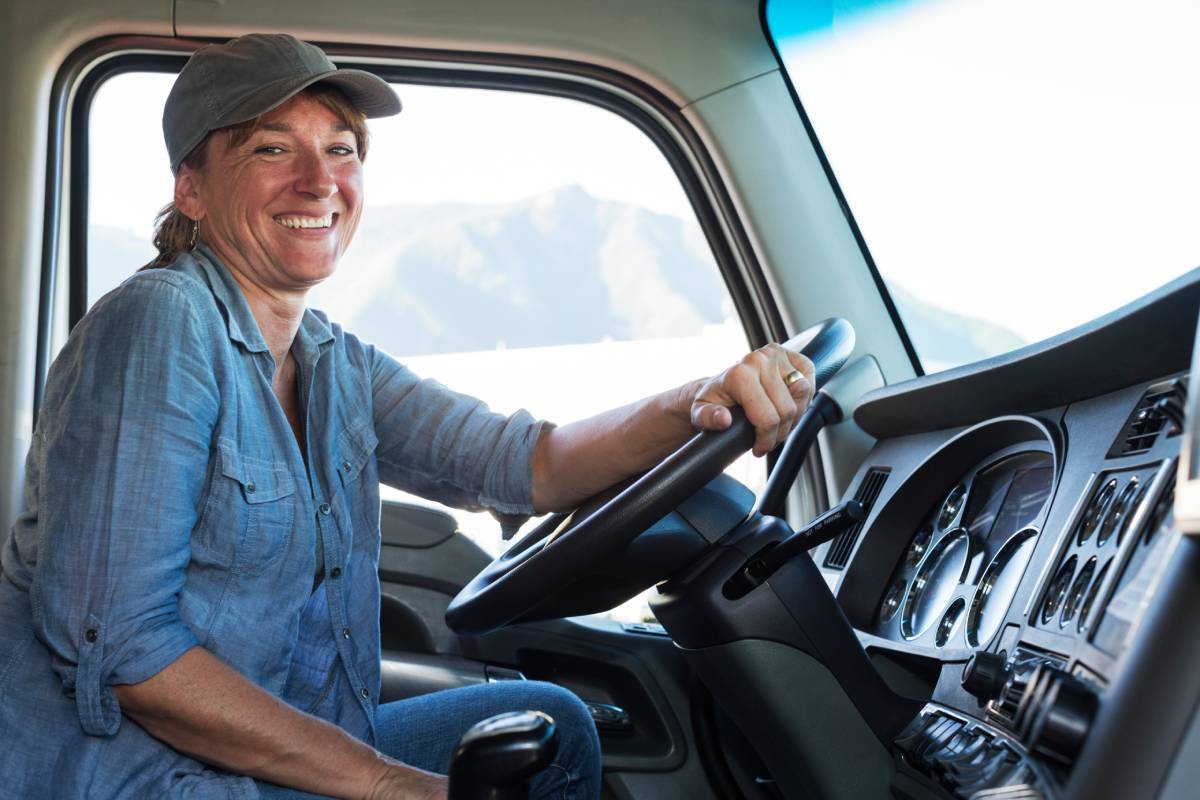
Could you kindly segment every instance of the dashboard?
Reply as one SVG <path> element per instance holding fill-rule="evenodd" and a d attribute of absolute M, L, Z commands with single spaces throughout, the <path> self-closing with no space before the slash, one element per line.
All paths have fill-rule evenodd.
<path fill-rule="evenodd" d="M 1135 655 L 1137 636 L 1183 538 L 1173 522 L 1174 481 L 1180 454 L 1191 344 L 1200 297 L 1200 274 L 1195 272 L 1107 317 L 1014 355 L 877 391 L 863 400 L 854 418 L 877 441 L 846 493 L 867 509 L 864 521 L 812 554 L 874 665 L 897 694 L 926 700 L 923 710 L 895 741 L 898 765 L 914 795 L 967 796 L 1003 788 L 1017 796 L 1064 796 L 1099 711 L 1114 699 L 1120 673 Z M 1152 356 L 1126 358 L 1148 330 L 1179 331 Z"/>

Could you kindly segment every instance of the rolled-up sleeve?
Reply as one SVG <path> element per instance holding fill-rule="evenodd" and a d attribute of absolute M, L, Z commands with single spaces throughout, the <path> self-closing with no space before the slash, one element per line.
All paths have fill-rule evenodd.
<path fill-rule="evenodd" d="M 540 421 L 523 409 L 508 416 L 491 411 L 483 401 L 452 391 L 435 380 L 421 379 L 383 352 L 370 348 L 375 429 L 379 442 L 377 453 L 381 480 L 388 485 L 449 505 L 473 510 L 490 509 L 505 515 L 532 515 L 532 476 L 533 454 L 541 433 L 552 423 Z"/>
<path fill-rule="evenodd" d="M 137 683 L 150 678 L 198 643 L 177 612 L 190 555 L 189 540 L 206 480 L 211 436 L 219 408 L 219 394 L 213 374 L 211 332 L 204 329 L 184 277 L 146 275 L 133 279 L 101 301 L 78 326 L 51 371 L 35 437 L 38 478 L 38 560 L 31 589 L 35 631 L 50 650 L 65 692 L 74 696 L 83 731 L 95 735 L 115 734 L 122 715 L 112 685 Z"/>

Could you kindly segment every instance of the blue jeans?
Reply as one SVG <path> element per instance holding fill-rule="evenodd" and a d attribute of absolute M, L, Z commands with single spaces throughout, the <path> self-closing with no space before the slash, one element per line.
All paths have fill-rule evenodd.
<path fill-rule="evenodd" d="M 530 800 L 595 800 L 600 794 L 600 747 L 597 732 L 586 707 L 574 694 L 556 685 L 538 681 L 503 681 L 448 690 L 381 705 L 376 716 L 377 750 L 410 765 L 444 775 L 460 737 L 475 723 L 497 714 L 510 711 L 537 710 L 547 713 L 554 719 L 559 738 L 558 753 L 551 765 L 530 780 Z M 260 782 L 258 786 L 265 799 L 309 800 L 317 796 Z"/>

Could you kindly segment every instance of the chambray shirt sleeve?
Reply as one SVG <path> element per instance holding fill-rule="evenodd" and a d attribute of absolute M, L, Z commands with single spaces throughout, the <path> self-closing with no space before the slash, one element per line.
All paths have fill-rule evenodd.
<path fill-rule="evenodd" d="M 207 341 L 183 277 L 146 275 L 133 278 L 101 302 L 77 327 L 51 371 L 35 437 L 39 455 L 38 558 L 32 589 L 34 631 L 52 652 L 54 669 L 68 695 L 73 694 L 82 728 L 89 735 L 114 735 L 122 717 L 112 685 L 138 683 L 153 676 L 199 642 L 178 614 L 178 600 L 190 555 L 189 540 L 206 480 L 210 441 L 219 403 Z"/>
<path fill-rule="evenodd" d="M 532 455 L 542 431 L 552 424 L 536 419 L 522 408 L 509 417 L 490 410 L 483 401 L 455 392 L 432 379 L 421 379 L 382 351 L 369 347 L 375 427 L 379 444 L 376 452 L 382 483 L 449 505 L 473 510 L 490 509 L 501 515 L 525 516 L 535 513 L 532 504 Z"/>

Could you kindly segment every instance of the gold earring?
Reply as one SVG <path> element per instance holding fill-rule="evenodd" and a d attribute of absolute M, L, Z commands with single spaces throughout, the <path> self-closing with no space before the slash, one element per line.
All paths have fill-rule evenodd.
<path fill-rule="evenodd" d="M 198 240 L 199 226 L 198 220 L 194 221 L 193 228 L 188 245 L 188 250 L 194 250 L 197 245 Z"/>

